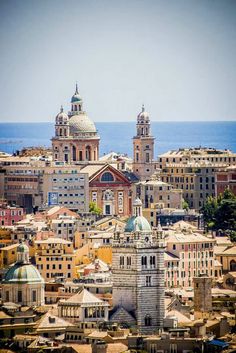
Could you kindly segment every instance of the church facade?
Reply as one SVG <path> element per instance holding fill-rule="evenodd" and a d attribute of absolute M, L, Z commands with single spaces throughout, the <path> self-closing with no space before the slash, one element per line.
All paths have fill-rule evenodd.
<path fill-rule="evenodd" d="M 142 204 L 140 200 L 136 199 L 133 204 L 133 215 L 128 221 L 124 233 L 116 230 L 113 241 L 112 250 L 113 295 L 113 312 L 111 316 L 111 321 L 126 322 L 136 325 L 138 332 L 142 334 L 151 334 L 156 332 L 163 327 L 164 311 L 164 253 L 165 247 L 162 229 L 160 224 L 156 230 L 152 230 L 148 222 L 142 215 Z"/>
<path fill-rule="evenodd" d="M 97 161 L 99 158 L 99 144 L 100 138 L 94 124 L 83 109 L 83 101 L 78 91 L 78 87 L 76 83 L 76 89 L 74 94 L 71 99 L 71 110 L 66 114 L 61 106 L 61 111 L 57 115 L 55 121 L 55 135 L 52 139 L 53 160 L 70 164 L 74 164 L 77 162 L 82 162 Z"/>

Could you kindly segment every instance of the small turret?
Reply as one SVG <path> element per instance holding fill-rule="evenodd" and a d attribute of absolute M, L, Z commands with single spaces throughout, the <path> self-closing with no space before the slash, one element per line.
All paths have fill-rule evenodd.
<path fill-rule="evenodd" d="M 71 99 L 71 110 L 70 115 L 75 115 L 81 113 L 83 110 L 83 101 L 79 93 L 78 89 L 78 85 L 76 82 L 76 87 L 75 92 Z"/>
<path fill-rule="evenodd" d="M 25 264 L 29 264 L 29 249 L 27 245 L 21 240 L 20 239 L 20 243 L 18 247 L 17 248 L 17 263 Z"/>

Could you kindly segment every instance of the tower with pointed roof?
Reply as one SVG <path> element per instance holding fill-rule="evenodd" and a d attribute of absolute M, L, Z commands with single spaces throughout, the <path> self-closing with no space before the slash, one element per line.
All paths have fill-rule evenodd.
<path fill-rule="evenodd" d="M 163 327 L 164 311 L 164 253 L 165 245 L 163 236 L 163 232 L 160 225 L 157 229 L 152 229 L 148 221 L 142 214 L 142 204 L 140 199 L 136 199 L 133 204 L 133 215 L 129 219 L 126 225 L 124 232 L 115 231 L 113 240 L 112 251 L 113 298 L 113 304 L 114 308 L 111 317 L 111 321 L 126 322 L 130 324 L 135 324 L 138 332 L 142 334 L 149 334 L 156 333 Z"/>
<path fill-rule="evenodd" d="M 154 166 L 153 162 L 154 156 L 154 142 L 155 138 L 151 134 L 151 129 L 149 115 L 145 110 L 144 105 L 142 107 L 142 111 L 138 114 L 137 118 L 136 129 L 136 134 L 133 138 L 133 172 L 139 176 L 141 180 L 145 180 L 149 179 L 154 172 Z"/>
<path fill-rule="evenodd" d="M 99 157 L 99 142 L 100 138 L 94 124 L 83 109 L 83 101 L 78 89 L 78 85 L 76 83 L 76 88 L 71 100 L 71 109 L 67 114 L 64 112 L 62 107 L 55 120 L 55 135 L 52 140 L 53 157 L 54 161 L 65 162 L 69 164 L 82 162 L 97 161 Z"/>

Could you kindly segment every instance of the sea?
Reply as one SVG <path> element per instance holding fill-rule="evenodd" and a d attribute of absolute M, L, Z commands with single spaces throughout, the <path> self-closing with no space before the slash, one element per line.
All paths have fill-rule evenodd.
<path fill-rule="evenodd" d="M 226 122 L 152 122 L 152 134 L 155 138 L 155 157 L 165 152 L 179 148 L 198 147 L 212 147 L 218 149 L 229 149 L 236 153 L 236 122 Z M 51 143 L 50 139 L 54 134 L 54 127 L 53 123 L 0 123 L 0 150 L 11 154 L 25 147 L 38 146 L 50 147 Z M 100 142 L 100 156 L 112 151 L 120 153 L 125 153 L 132 157 L 132 138 L 135 134 L 136 129 L 135 122 L 96 122 L 96 126 L 101 139 Z"/>

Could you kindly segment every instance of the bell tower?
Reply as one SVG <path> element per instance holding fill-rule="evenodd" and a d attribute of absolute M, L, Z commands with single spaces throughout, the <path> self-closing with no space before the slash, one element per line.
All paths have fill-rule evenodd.
<path fill-rule="evenodd" d="M 154 156 L 154 142 L 155 138 L 151 134 L 151 129 L 149 115 L 145 110 L 144 105 L 142 107 L 142 111 L 138 114 L 137 118 L 136 129 L 136 136 L 133 137 L 133 172 L 139 176 L 141 180 L 145 180 L 149 179 L 154 172 L 154 166 L 153 162 Z"/>
<path fill-rule="evenodd" d="M 128 324 L 135 325 L 138 333 L 143 334 L 154 334 L 163 328 L 164 310 L 164 281 L 165 277 L 164 262 L 164 257 L 165 245 L 164 234 L 160 225 L 156 229 L 152 229 L 146 218 L 142 216 L 142 203 L 140 199 L 136 199 L 133 204 L 133 215 L 127 222 L 124 232 L 115 229 L 112 245 L 112 264 L 113 286 L 113 302 L 114 310 L 110 320 L 114 322 L 127 322 Z"/>

